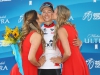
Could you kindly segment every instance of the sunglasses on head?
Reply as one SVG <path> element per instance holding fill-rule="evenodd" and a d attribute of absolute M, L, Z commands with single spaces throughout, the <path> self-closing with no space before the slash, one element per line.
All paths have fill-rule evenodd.
<path fill-rule="evenodd" d="M 45 6 L 53 6 L 51 3 L 47 2 L 46 2 L 42 5 Z"/>

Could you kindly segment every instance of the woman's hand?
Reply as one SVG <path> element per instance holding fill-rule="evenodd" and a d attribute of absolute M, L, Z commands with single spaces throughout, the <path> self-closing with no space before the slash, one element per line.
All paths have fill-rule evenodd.
<path fill-rule="evenodd" d="M 82 43 L 82 41 L 78 38 L 73 40 L 73 45 L 81 47 Z"/>
<path fill-rule="evenodd" d="M 56 57 L 52 57 L 50 60 L 54 63 L 58 63 L 59 65 L 62 61 L 62 57 L 60 56 Z"/>
<path fill-rule="evenodd" d="M 39 62 L 41 66 L 45 63 L 46 59 L 45 56 L 43 56 L 39 59 L 38 63 Z"/>

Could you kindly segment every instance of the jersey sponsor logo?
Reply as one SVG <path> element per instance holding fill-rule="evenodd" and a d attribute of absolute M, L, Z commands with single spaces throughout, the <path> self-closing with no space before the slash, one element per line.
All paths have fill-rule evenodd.
<path fill-rule="evenodd" d="M 49 43 L 46 43 L 46 47 L 52 47 L 53 40 L 50 40 Z"/>
<path fill-rule="evenodd" d="M 61 66 L 57 63 L 55 63 L 55 66 Z"/>
<path fill-rule="evenodd" d="M 54 34 L 54 32 L 51 32 L 51 34 Z"/>
<path fill-rule="evenodd" d="M 46 28 L 43 29 L 44 34 L 48 34 Z"/>
<path fill-rule="evenodd" d="M 51 28 L 50 31 L 51 29 L 51 34 L 54 34 L 54 29 Z"/>
<path fill-rule="evenodd" d="M 54 31 L 54 29 L 49 29 L 52 31 Z"/>

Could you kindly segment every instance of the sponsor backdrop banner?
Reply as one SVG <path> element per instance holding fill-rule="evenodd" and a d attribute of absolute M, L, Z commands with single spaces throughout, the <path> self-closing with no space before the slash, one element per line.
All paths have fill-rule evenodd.
<path fill-rule="evenodd" d="M 67 6 L 70 10 L 71 12 L 71 16 L 69 20 L 70 22 L 74 23 L 79 34 L 79 38 L 81 39 L 83 43 L 81 49 L 81 51 L 88 65 L 90 71 L 90 75 L 100 75 L 100 27 L 100 0 L 0 0 L 0 75 L 9 75 L 11 69 L 16 62 L 14 56 L 12 52 L 12 50 L 11 46 L 9 46 L 3 47 L 2 44 L 3 37 L 2 36 L 4 32 L 5 28 L 5 26 L 9 26 L 10 28 L 14 28 L 15 26 L 22 27 L 23 14 L 27 11 L 31 9 L 35 9 L 37 12 L 41 14 L 40 10 L 39 9 L 43 2 L 51 2 L 54 6 L 55 9 L 57 5 L 63 5 Z"/>

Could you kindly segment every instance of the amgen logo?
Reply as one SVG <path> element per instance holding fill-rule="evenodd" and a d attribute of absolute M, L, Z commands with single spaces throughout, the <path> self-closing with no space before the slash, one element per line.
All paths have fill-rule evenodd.
<path fill-rule="evenodd" d="M 88 64 L 89 69 L 97 68 L 100 69 L 100 60 L 95 60 L 92 58 L 90 58 L 86 60 L 87 66 Z"/>
<path fill-rule="evenodd" d="M 84 13 L 84 15 L 82 19 L 85 20 L 89 21 L 92 20 L 100 20 L 100 13 L 93 13 L 92 11 L 88 11 Z"/>
<path fill-rule="evenodd" d="M 23 19 L 24 14 L 20 15 L 19 20 L 18 18 L 18 23 L 21 23 Z"/>
<path fill-rule="evenodd" d="M 93 58 L 90 58 L 86 60 L 87 66 L 88 64 L 89 69 L 92 69 L 94 65 L 95 62 L 94 62 Z"/>
<path fill-rule="evenodd" d="M 86 20 L 90 21 L 92 17 L 92 11 L 87 11 L 89 12 L 85 12 L 83 18 L 83 20 L 88 19 Z"/>

